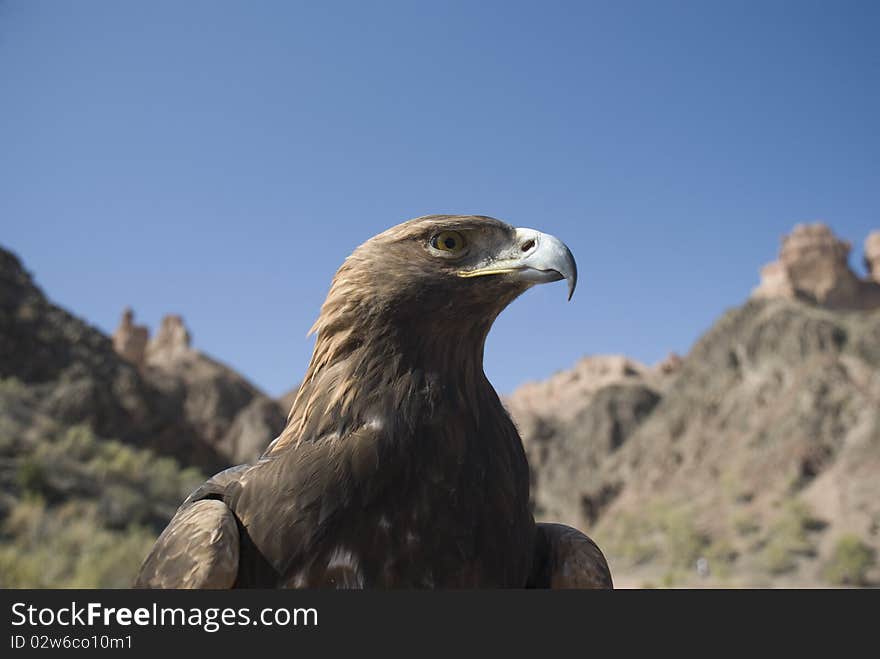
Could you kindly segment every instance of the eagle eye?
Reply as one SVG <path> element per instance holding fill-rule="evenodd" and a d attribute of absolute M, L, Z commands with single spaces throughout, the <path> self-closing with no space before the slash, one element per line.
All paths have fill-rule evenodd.
<path fill-rule="evenodd" d="M 453 231 L 443 231 L 433 236 L 430 240 L 431 247 L 442 252 L 446 252 L 450 255 L 457 255 L 465 248 L 465 242 L 463 237 L 460 233 Z"/>

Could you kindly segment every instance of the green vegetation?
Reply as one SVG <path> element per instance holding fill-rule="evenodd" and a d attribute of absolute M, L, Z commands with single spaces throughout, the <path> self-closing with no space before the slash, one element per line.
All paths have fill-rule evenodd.
<path fill-rule="evenodd" d="M 680 569 L 670 569 L 664 573 L 661 580 L 661 584 L 663 588 L 673 588 L 682 584 L 686 576 Z"/>
<path fill-rule="evenodd" d="M 87 427 L 75 426 L 30 445 L 14 461 L 12 496 L 6 499 L 0 513 L 0 588 L 43 587 L 116 588 L 129 586 L 142 560 L 161 529 L 183 499 L 204 478 L 196 469 L 181 469 L 175 460 L 113 441 L 98 438 Z"/>
<path fill-rule="evenodd" d="M 27 392 L 27 388 L 17 377 L 7 377 L 5 378 L 0 378 L 0 392 L 8 395 L 19 396 L 25 395 Z"/>
<path fill-rule="evenodd" d="M 737 534 L 743 536 L 747 536 L 752 535 L 760 531 L 761 527 L 760 522 L 756 514 L 743 511 L 737 514 L 733 518 L 733 522 L 734 528 Z"/>
<path fill-rule="evenodd" d="M 609 554 L 631 565 L 639 565 L 650 561 L 658 556 L 660 552 L 659 544 L 652 538 L 652 526 L 650 520 L 640 515 L 625 513 L 616 517 L 614 525 L 607 534 L 597 533 L 597 540 L 601 546 L 606 547 Z"/>
<path fill-rule="evenodd" d="M 864 586 L 868 585 L 867 574 L 876 563 L 876 552 L 874 548 L 866 544 L 857 536 L 850 534 L 841 537 L 836 544 L 822 571 L 823 578 L 831 584 L 838 585 Z"/>
<path fill-rule="evenodd" d="M 805 503 L 795 500 L 785 503 L 779 516 L 769 529 L 759 556 L 761 566 L 771 574 L 776 575 L 787 573 L 796 569 L 798 556 L 815 556 L 815 544 L 809 534 L 820 526 Z"/>
<path fill-rule="evenodd" d="M 635 565 L 658 559 L 673 568 L 692 569 L 697 559 L 705 555 L 711 546 L 711 538 L 696 526 L 691 509 L 686 505 L 677 505 L 666 503 L 656 503 L 646 507 L 637 514 L 624 514 L 617 518 L 611 533 L 601 537 L 611 555 Z"/>
<path fill-rule="evenodd" d="M 666 551 L 673 559 L 674 563 L 681 567 L 691 568 L 710 545 L 710 539 L 705 533 L 701 533 L 696 527 L 692 516 L 688 510 L 675 509 L 667 511 L 663 514 L 658 515 L 657 521 L 661 532 L 666 537 Z"/>
<path fill-rule="evenodd" d="M 14 507 L 2 526 L 3 541 L 0 545 L 0 586 L 7 588 L 42 588 L 46 587 L 79 588 L 114 588 L 129 587 L 134 575 L 156 536 L 154 530 L 135 525 L 120 531 L 106 529 L 94 503 L 79 501 L 72 501 L 56 506 L 48 506 L 40 497 L 28 497 Z"/>

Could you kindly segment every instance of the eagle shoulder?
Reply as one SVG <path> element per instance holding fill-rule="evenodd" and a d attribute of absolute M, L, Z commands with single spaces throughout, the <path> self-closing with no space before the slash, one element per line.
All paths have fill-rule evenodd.
<path fill-rule="evenodd" d="M 134 584 L 134 588 L 189 589 L 229 589 L 235 584 L 239 567 L 239 533 L 236 521 L 231 511 L 221 500 L 203 499 L 181 507 L 158 539 L 142 565 Z"/>
<path fill-rule="evenodd" d="M 613 583 L 606 559 L 596 544 L 587 536 L 576 529 L 562 524 L 552 523 L 537 523 L 536 528 L 536 540 L 532 574 L 529 583 L 529 587 L 557 589 L 613 589 Z"/>
<path fill-rule="evenodd" d="M 238 520 L 225 502 L 230 491 L 235 489 L 252 465 L 239 465 L 220 472 L 195 489 L 180 506 L 172 519 L 157 540 L 141 567 L 134 583 L 134 588 L 225 589 L 234 586 L 238 575 L 241 543 Z"/>

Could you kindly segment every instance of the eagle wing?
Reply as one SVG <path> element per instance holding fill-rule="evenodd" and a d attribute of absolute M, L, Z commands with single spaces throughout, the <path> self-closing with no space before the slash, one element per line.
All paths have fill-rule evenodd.
<path fill-rule="evenodd" d="M 535 557 L 529 586 L 537 588 L 566 589 L 613 589 L 611 575 L 605 557 L 593 541 L 578 530 L 565 525 L 552 523 L 537 523 L 536 529 Z"/>
<path fill-rule="evenodd" d="M 235 584 L 239 570 L 240 538 L 238 523 L 233 513 L 222 500 L 218 500 L 228 486 L 236 481 L 249 466 L 242 465 L 217 474 L 193 492 L 181 506 L 159 537 L 143 563 L 134 583 L 134 588 L 189 589 L 229 589 Z"/>
<path fill-rule="evenodd" d="M 135 588 L 227 589 L 232 587 L 237 577 L 239 564 L 239 531 L 233 514 L 221 500 L 200 500 L 180 509 L 160 536 L 143 564 L 134 584 Z"/>

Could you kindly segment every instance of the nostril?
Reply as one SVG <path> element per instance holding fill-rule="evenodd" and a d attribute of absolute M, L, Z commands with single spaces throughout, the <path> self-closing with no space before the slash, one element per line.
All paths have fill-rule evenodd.
<path fill-rule="evenodd" d="M 535 245 L 535 243 L 534 239 L 528 239 L 521 247 L 521 251 L 523 252 L 527 252 L 532 249 Z"/>

